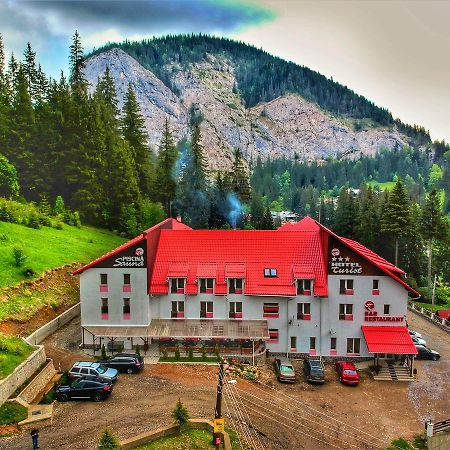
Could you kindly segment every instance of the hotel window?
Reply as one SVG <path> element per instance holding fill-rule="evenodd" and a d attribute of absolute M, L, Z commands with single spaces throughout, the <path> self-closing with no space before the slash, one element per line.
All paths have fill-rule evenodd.
<path fill-rule="evenodd" d="M 360 352 L 360 338 L 347 338 L 347 354 L 359 354 Z"/>
<path fill-rule="evenodd" d="M 101 301 L 101 318 L 104 319 L 108 319 L 109 312 L 108 311 L 108 298 L 102 298 Z"/>
<path fill-rule="evenodd" d="M 277 303 L 264 303 L 263 308 L 263 317 L 266 318 L 278 318 L 279 316 L 279 304 Z"/>
<path fill-rule="evenodd" d="M 269 329 L 269 338 L 268 342 L 271 343 L 278 343 L 279 335 L 278 329 Z"/>
<path fill-rule="evenodd" d="M 171 293 L 184 293 L 185 283 L 185 278 L 172 278 L 171 281 Z"/>
<path fill-rule="evenodd" d="M 340 291 L 339 289 L 340 294 L 351 295 L 353 295 L 353 279 L 341 279 L 340 282 Z"/>
<path fill-rule="evenodd" d="M 301 279 L 297 280 L 297 294 L 300 295 L 311 295 L 312 285 L 312 280 L 306 279 Z"/>
<path fill-rule="evenodd" d="M 229 318 L 242 318 L 242 302 L 230 302 L 229 305 Z"/>
<path fill-rule="evenodd" d="M 229 293 L 231 294 L 233 293 L 238 294 L 242 294 L 243 284 L 243 280 L 241 279 L 229 279 Z"/>
<path fill-rule="evenodd" d="M 290 350 L 292 351 L 296 351 L 297 345 L 297 337 L 295 336 L 291 336 L 290 339 Z"/>
<path fill-rule="evenodd" d="M 297 306 L 297 320 L 311 320 L 311 315 L 310 308 L 311 304 L 309 303 L 298 303 Z"/>
<path fill-rule="evenodd" d="M 315 350 L 316 348 L 316 337 L 310 337 L 310 350 Z"/>
<path fill-rule="evenodd" d="M 388 304 L 384 304 L 383 309 L 383 314 L 385 315 L 389 315 L 390 313 L 390 305 Z"/>
<path fill-rule="evenodd" d="M 200 293 L 213 293 L 214 279 L 212 278 L 201 278 L 200 281 Z"/>
<path fill-rule="evenodd" d="M 213 302 L 200 302 L 200 318 L 213 318 Z"/>
<path fill-rule="evenodd" d="M 184 302 L 182 301 L 172 301 L 171 304 L 171 318 L 184 318 Z"/>
<path fill-rule="evenodd" d="M 265 268 L 264 271 L 264 277 L 268 278 L 273 277 L 277 277 L 277 269 L 275 268 Z"/>
<path fill-rule="evenodd" d="M 100 292 L 108 292 L 108 284 L 107 274 L 100 274 Z"/>
<path fill-rule="evenodd" d="M 372 291 L 372 295 L 379 295 L 379 281 L 378 279 L 374 279 L 373 282 Z"/>
<path fill-rule="evenodd" d="M 131 292 L 131 278 L 130 274 L 123 274 L 123 292 Z"/>
<path fill-rule="evenodd" d="M 337 338 L 335 337 L 331 337 L 330 342 L 330 350 L 335 351 L 337 350 Z"/>
<path fill-rule="evenodd" d="M 340 304 L 339 307 L 339 320 L 353 320 L 353 305 L 351 304 Z"/>
<path fill-rule="evenodd" d="M 130 298 L 124 298 L 123 301 L 123 317 L 125 320 L 129 320 L 130 318 Z"/>

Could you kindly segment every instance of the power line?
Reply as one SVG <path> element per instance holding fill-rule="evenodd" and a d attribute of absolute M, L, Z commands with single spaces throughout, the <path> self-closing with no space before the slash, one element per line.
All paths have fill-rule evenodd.
<path fill-rule="evenodd" d="M 255 440 L 258 444 L 258 448 L 260 448 L 264 450 L 264 446 L 262 444 L 256 429 L 252 423 L 250 418 L 245 408 L 245 406 L 243 402 L 235 385 L 228 385 L 226 386 L 231 386 L 230 389 L 232 390 L 234 389 L 238 399 L 240 402 L 242 406 L 242 408 L 247 417 L 249 424 L 255 435 Z"/>
<path fill-rule="evenodd" d="M 339 426 L 331 425 L 327 424 L 323 424 L 311 419 L 312 418 L 307 418 L 303 417 L 304 420 L 320 426 L 334 432 L 339 436 L 340 431 Z M 255 398 L 264 403 L 268 404 L 271 408 L 276 407 L 281 409 L 281 406 L 275 404 L 261 398 L 245 390 L 239 389 L 243 395 L 248 395 Z M 356 436 L 353 438 L 366 445 L 370 445 L 372 448 L 375 445 L 360 437 Z M 297 409 L 303 414 L 307 414 L 312 416 L 316 418 L 312 413 L 300 410 L 297 406 Z M 292 404 L 286 401 L 277 398 L 278 401 L 287 404 L 292 408 Z M 316 432 L 322 433 L 327 436 L 330 436 L 318 430 Z M 318 418 L 317 419 L 324 422 L 324 419 Z M 340 439 L 342 442 L 346 442 L 341 437 Z M 294 421 L 289 416 L 288 420 Z M 251 400 L 246 399 L 247 402 Z M 350 445 L 354 444 L 348 443 Z"/>
<path fill-rule="evenodd" d="M 231 410 L 228 405 L 228 403 L 225 395 L 224 397 L 224 401 L 230 420 L 232 424 L 233 429 L 236 433 L 240 447 L 243 448 L 240 436 L 234 419 L 232 415 Z"/>

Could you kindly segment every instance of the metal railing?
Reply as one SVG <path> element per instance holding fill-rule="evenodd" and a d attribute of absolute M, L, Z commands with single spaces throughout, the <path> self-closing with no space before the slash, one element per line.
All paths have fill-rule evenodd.
<path fill-rule="evenodd" d="M 416 305 L 414 302 L 410 301 L 408 303 L 408 309 L 411 310 L 427 319 L 429 321 L 439 326 L 443 329 L 450 333 L 450 319 L 440 318 L 436 313 L 429 310 L 423 307 Z"/>

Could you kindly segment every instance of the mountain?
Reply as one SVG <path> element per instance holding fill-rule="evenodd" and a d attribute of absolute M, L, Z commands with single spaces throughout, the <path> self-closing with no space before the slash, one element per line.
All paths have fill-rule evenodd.
<path fill-rule="evenodd" d="M 274 57 L 253 47 L 226 39 L 203 36 L 170 36 L 134 43 L 112 44 L 93 53 L 86 61 L 85 76 L 94 90 L 98 79 L 108 66 L 117 89 L 121 106 L 129 82 L 133 86 L 144 116 L 151 146 L 156 149 L 161 136 L 163 124 L 168 116 L 175 135 L 179 139 L 189 134 L 189 126 L 192 121 L 200 120 L 204 146 L 211 169 L 230 169 L 234 147 L 239 147 L 247 160 L 284 157 L 312 160 L 375 154 L 381 147 L 394 148 L 406 145 L 427 146 L 431 140 L 423 128 L 409 126 L 393 119 L 391 114 L 345 87 L 309 69 Z"/>

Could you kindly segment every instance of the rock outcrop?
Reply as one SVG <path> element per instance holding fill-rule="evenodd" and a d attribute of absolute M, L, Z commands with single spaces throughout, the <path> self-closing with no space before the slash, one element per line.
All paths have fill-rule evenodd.
<path fill-rule="evenodd" d="M 334 117 L 314 104 L 295 94 L 286 95 L 248 109 L 243 104 L 238 92 L 233 63 L 222 56 L 208 54 L 202 62 L 183 68 L 174 64 L 168 67 L 176 94 L 151 72 L 122 50 L 115 48 L 89 58 L 86 63 L 85 74 L 93 90 L 108 66 L 117 90 L 121 108 L 129 82 L 135 91 L 146 123 L 150 145 L 156 149 L 160 140 L 164 122 L 168 117 L 176 140 L 189 135 L 189 125 L 192 113 L 202 117 L 201 127 L 203 143 L 211 169 L 231 169 L 233 149 L 238 146 L 247 159 L 285 157 L 306 160 L 324 159 L 328 157 L 354 157 L 374 154 L 382 147 L 392 148 L 406 144 L 408 139 L 395 130 L 373 126 L 369 123 L 356 132 L 352 119 Z"/>

